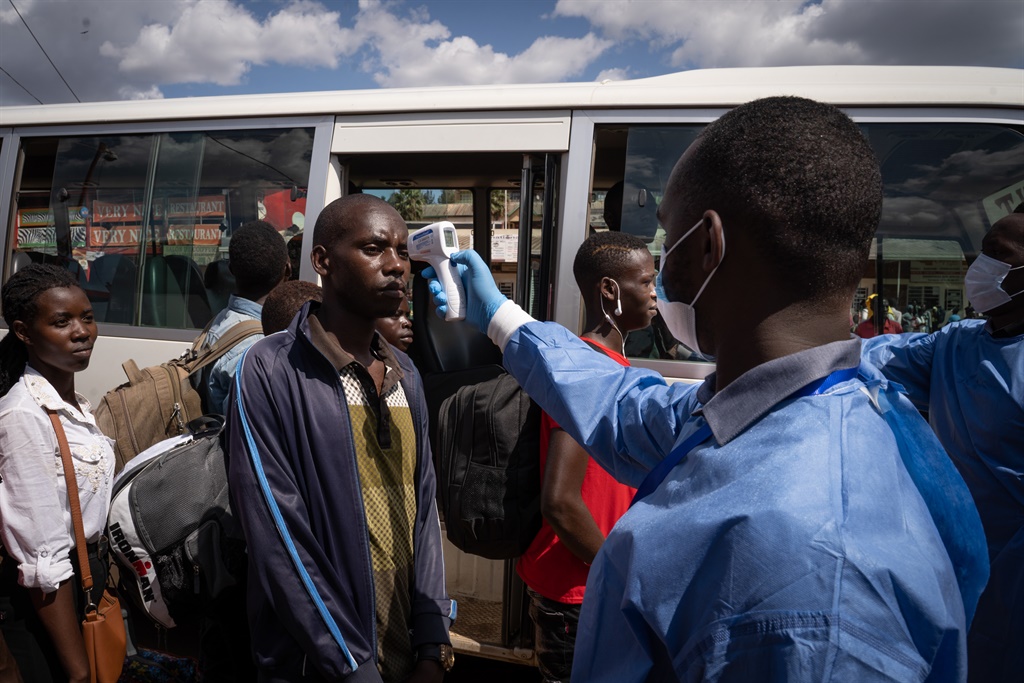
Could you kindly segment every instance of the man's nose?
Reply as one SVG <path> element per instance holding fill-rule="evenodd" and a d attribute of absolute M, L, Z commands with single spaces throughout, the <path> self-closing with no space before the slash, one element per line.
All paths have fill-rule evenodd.
<path fill-rule="evenodd" d="M 385 267 L 386 272 L 405 271 L 407 261 L 403 260 L 396 249 L 390 249 L 386 251 L 387 257 Z"/>

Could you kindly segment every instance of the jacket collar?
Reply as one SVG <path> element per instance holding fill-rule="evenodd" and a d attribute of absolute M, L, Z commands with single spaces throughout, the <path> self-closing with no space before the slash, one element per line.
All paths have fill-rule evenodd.
<path fill-rule="evenodd" d="M 296 321 L 296 332 L 306 338 L 338 372 L 353 364 L 362 365 L 350 354 L 343 349 L 332 336 L 325 331 L 316 315 L 320 307 L 318 302 L 310 301 L 303 308 Z M 404 372 L 392 350 L 379 334 L 375 333 L 371 342 L 371 353 L 385 364 L 386 372 L 382 388 L 382 394 L 404 378 Z"/>
<path fill-rule="evenodd" d="M 857 367 L 860 363 L 860 340 L 855 337 L 849 340 L 835 342 L 802 351 L 767 362 L 748 371 L 720 392 L 715 392 L 715 374 L 709 375 L 698 390 L 696 397 L 700 404 L 695 414 L 702 414 L 711 428 L 716 441 L 721 445 L 725 445 L 795 392 L 814 381 L 827 376 L 835 370 Z"/>

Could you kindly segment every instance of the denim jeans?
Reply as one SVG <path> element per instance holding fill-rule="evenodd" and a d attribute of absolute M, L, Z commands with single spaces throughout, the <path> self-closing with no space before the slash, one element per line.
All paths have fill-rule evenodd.
<path fill-rule="evenodd" d="M 545 683 L 568 683 L 572 669 L 573 653 L 578 626 L 581 606 L 577 604 L 567 604 L 548 599 L 528 588 L 527 591 L 530 597 L 529 614 L 535 625 L 535 652 L 537 656 L 540 671 Z"/>

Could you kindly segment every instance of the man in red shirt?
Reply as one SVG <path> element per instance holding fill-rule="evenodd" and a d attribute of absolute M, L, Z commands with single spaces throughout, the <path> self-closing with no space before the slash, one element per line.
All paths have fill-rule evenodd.
<path fill-rule="evenodd" d="M 538 534 L 516 567 L 530 594 L 530 615 L 535 625 L 535 650 L 545 683 L 569 681 L 578 622 L 590 564 L 611 528 L 628 508 L 635 490 L 616 481 L 546 414 L 542 415 L 540 460 L 542 475 L 541 507 L 544 521 Z M 573 271 L 584 300 L 586 319 L 582 338 L 595 350 L 625 365 L 630 365 L 622 353 L 627 333 L 647 327 L 656 313 L 654 261 L 643 240 L 629 233 L 601 232 L 587 238 L 576 254 Z"/>

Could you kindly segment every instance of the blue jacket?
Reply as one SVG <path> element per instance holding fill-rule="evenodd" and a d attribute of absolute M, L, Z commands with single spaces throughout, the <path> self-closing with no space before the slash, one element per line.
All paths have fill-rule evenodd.
<path fill-rule="evenodd" d="M 249 556 L 248 608 L 257 663 L 268 672 L 317 671 L 330 681 L 381 681 L 376 665 L 376 624 L 373 579 L 361 491 L 346 400 L 338 370 L 311 341 L 308 318 L 312 304 L 306 304 L 286 331 L 266 337 L 249 349 L 238 369 L 228 420 L 228 468 L 233 509 L 245 531 Z M 436 484 L 428 438 L 428 421 L 420 377 L 408 356 L 392 349 L 405 375 L 401 380 L 417 429 L 417 509 L 414 534 L 415 583 L 412 599 L 411 644 L 449 643 L 448 629 L 454 617 L 454 604 L 446 594 L 439 522 L 435 502 Z"/>
<path fill-rule="evenodd" d="M 202 378 L 206 383 L 206 399 L 209 412 L 226 415 L 229 407 L 228 403 L 229 395 L 233 382 L 235 371 L 243 353 L 258 340 L 263 338 L 264 334 L 255 334 L 242 340 L 236 344 L 214 363 L 207 372 L 202 373 Z M 227 307 L 217 314 L 209 326 L 205 346 L 209 347 L 216 343 L 220 337 L 237 324 L 249 320 L 261 321 L 262 305 L 248 299 L 235 295 L 230 295 Z"/>
<path fill-rule="evenodd" d="M 993 337 L 983 320 L 968 320 L 948 325 L 931 334 L 883 335 L 863 342 L 864 361 L 878 367 L 887 378 L 904 386 L 911 402 L 929 413 L 931 425 L 974 496 L 986 533 L 992 573 L 969 634 L 970 680 L 1011 680 L 1024 672 L 1024 334 L 1008 337 Z"/>
<path fill-rule="evenodd" d="M 690 435 L 709 424 L 714 436 L 690 453 L 649 496 L 633 506 L 608 536 L 591 568 L 576 643 L 572 681 L 627 683 L 650 681 L 963 681 L 966 675 L 966 623 L 988 574 L 980 523 L 966 487 L 913 407 L 869 367 L 860 365 L 859 377 L 840 383 L 821 395 L 793 398 L 793 392 L 834 371 L 859 365 L 860 347 L 856 340 L 812 349 L 756 367 L 716 395 L 713 379 L 701 386 L 665 383 L 655 372 L 623 367 L 588 351 L 569 332 L 554 324 L 530 322 L 510 333 L 504 364 L 526 391 L 619 480 L 637 487 L 650 470 Z"/>

